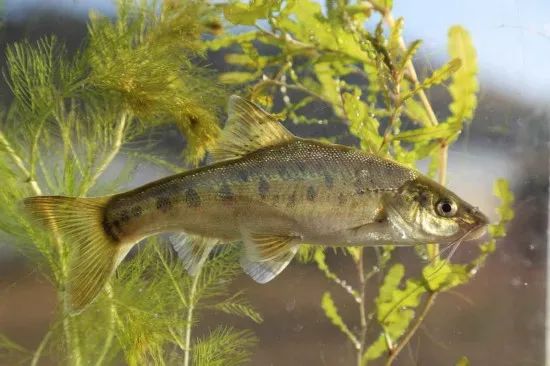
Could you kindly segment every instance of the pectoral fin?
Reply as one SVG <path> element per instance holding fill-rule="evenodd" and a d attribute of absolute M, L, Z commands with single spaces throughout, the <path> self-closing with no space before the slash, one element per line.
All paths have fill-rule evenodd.
<path fill-rule="evenodd" d="M 170 235 L 169 239 L 188 273 L 192 276 L 196 275 L 200 268 L 204 263 L 212 250 L 219 241 L 218 239 L 209 238 L 181 233 Z"/>
<path fill-rule="evenodd" d="M 245 249 L 240 261 L 241 266 L 246 273 L 258 283 L 265 283 L 270 281 L 286 268 L 296 253 L 297 249 L 296 244 L 300 237 L 294 236 L 290 236 L 266 234 L 250 234 L 245 237 L 244 241 Z"/>

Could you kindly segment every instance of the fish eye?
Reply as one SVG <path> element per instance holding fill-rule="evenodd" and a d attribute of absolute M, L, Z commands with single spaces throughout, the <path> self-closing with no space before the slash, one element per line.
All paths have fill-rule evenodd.
<path fill-rule="evenodd" d="M 455 215 L 457 211 L 457 206 L 455 202 L 447 198 L 446 198 L 439 200 L 436 205 L 436 209 L 438 214 L 441 216 L 447 217 L 451 217 Z"/>

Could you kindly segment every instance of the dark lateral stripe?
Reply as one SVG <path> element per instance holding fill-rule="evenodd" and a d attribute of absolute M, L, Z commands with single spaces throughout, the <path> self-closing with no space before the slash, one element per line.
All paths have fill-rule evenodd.
<path fill-rule="evenodd" d="M 259 194 L 262 199 L 266 199 L 268 195 L 270 189 L 270 185 L 268 181 L 263 177 L 261 177 L 258 186 L 258 192 Z"/>
<path fill-rule="evenodd" d="M 185 201 L 188 207 L 193 207 L 195 208 L 201 206 L 201 199 L 199 195 L 195 189 L 191 188 L 190 188 L 185 191 Z"/>

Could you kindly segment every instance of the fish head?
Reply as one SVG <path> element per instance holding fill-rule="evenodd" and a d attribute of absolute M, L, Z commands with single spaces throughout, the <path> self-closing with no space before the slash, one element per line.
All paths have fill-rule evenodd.
<path fill-rule="evenodd" d="M 427 177 L 419 176 L 413 180 L 406 182 L 398 191 L 385 199 L 385 206 L 388 219 L 392 226 L 398 233 L 398 238 L 404 243 L 416 244 L 424 242 L 433 242 L 444 244 L 477 239 L 484 235 L 489 222 L 488 218 L 475 207 L 466 202 L 449 190 Z"/>

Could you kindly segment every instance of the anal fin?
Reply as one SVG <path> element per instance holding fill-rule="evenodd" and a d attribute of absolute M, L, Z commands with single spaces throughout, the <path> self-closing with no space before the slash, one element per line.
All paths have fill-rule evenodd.
<path fill-rule="evenodd" d="M 194 235 L 190 235 L 183 233 L 170 235 L 169 239 L 184 267 L 191 276 L 195 276 L 208 257 L 213 248 L 218 244 L 219 240 L 214 238 L 208 238 Z"/>
<path fill-rule="evenodd" d="M 297 252 L 297 248 L 296 244 L 300 237 L 294 236 L 275 235 L 267 234 L 251 234 L 244 238 L 245 249 L 240 261 L 240 265 L 247 274 L 258 283 L 267 283 L 284 270 Z"/>

